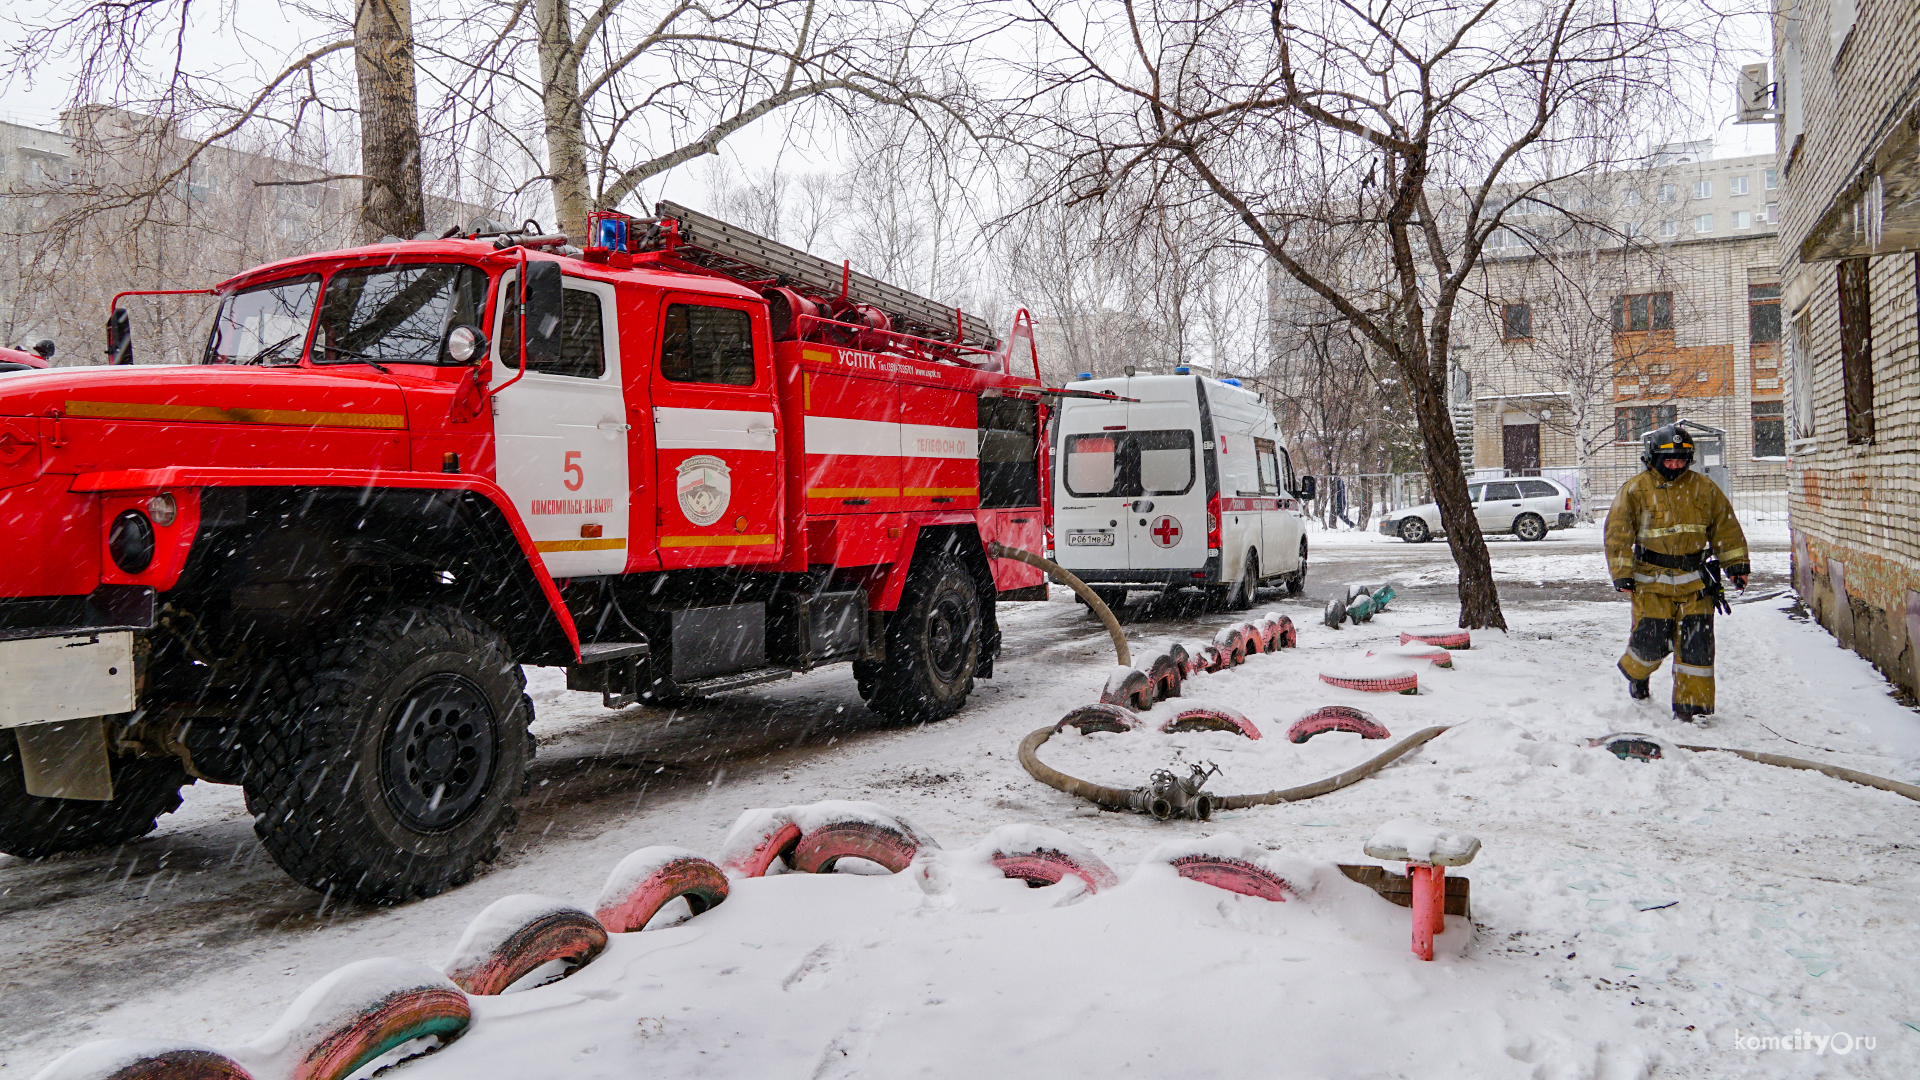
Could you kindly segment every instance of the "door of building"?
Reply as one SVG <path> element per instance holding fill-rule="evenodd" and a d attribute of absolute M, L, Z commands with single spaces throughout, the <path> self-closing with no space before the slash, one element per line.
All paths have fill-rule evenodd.
<path fill-rule="evenodd" d="M 1540 468 L 1540 424 L 1508 424 L 1503 429 L 1503 466 L 1510 475 L 1537 475 Z"/>

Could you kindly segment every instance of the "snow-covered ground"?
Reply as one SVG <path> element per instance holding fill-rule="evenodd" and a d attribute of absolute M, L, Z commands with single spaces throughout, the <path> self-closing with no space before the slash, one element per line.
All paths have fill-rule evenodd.
<path fill-rule="evenodd" d="M 1703 729 L 1673 723 L 1664 706 L 1628 702 L 1613 667 L 1627 629 L 1624 602 L 1509 599 L 1510 633 L 1480 632 L 1452 670 L 1420 670 L 1420 695 L 1368 695 L 1321 684 L 1317 670 L 1397 639 L 1396 628 L 1452 621 L 1444 588 L 1422 588 L 1368 625 L 1329 631 L 1314 618 L 1342 571 L 1426 584 L 1446 548 L 1349 533 L 1315 534 L 1316 586 L 1300 602 L 1265 602 L 1300 625 L 1300 648 L 1189 681 L 1184 698 L 1155 706 L 1152 723 L 1186 704 L 1221 704 L 1245 712 L 1266 735 L 1257 742 L 1217 733 L 1058 735 L 1040 755 L 1068 773 L 1124 788 L 1179 760 L 1218 763 L 1211 791 L 1258 791 L 1330 775 L 1385 746 L 1340 732 L 1291 745 L 1285 727 L 1321 704 L 1357 704 L 1400 736 L 1436 723 L 1453 729 L 1369 780 L 1319 799 L 1176 823 L 1102 812 L 1030 780 L 1014 759 L 1019 738 L 1096 696 L 1113 663 L 1104 632 L 1066 598 L 1002 609 L 1009 652 L 960 717 L 920 729 L 889 729 L 866 717 L 843 669 L 831 669 L 677 714 L 607 713 L 547 670 L 532 672 L 543 754 L 518 844 L 494 871 L 452 894 L 393 910 L 328 909 L 258 859 L 236 791 L 199 785 L 156 835 L 116 853 L 83 853 L 33 864 L 0 857 L 0 947 L 19 957 L 0 980 L 0 1074 L 24 1076 L 86 1039 L 153 1034 L 237 1048 L 267 1029 L 299 991 L 341 964 L 377 955 L 440 963 L 472 917 L 501 896 L 532 891 L 590 903 L 622 855 L 667 842 L 714 854 L 739 811 L 833 798 L 869 799 L 895 809 L 951 852 L 1008 823 L 1058 827 L 1103 856 L 1123 883 L 1091 897 L 1073 883 L 1036 890 L 955 870 L 929 890 L 924 875 L 784 875 L 737 883 L 729 901 L 681 925 L 617 936 L 605 955 L 567 980 L 478 1003 L 468 1036 L 389 1075 L 427 1077 L 1070 1075 L 1341 1077 L 1903 1076 L 1920 1074 L 1920 974 L 1912 966 L 1916 804 L 1897 795 L 1709 753 L 1638 764 L 1585 745 L 1616 730 L 1814 758 L 1909 782 L 1920 781 L 1920 722 L 1869 666 L 1775 602 L 1744 605 L 1720 621 L 1720 713 Z M 1432 964 L 1408 952 L 1410 914 L 1339 875 L 1381 823 L 1406 816 L 1477 835 L 1485 846 L 1471 867 L 1473 920 L 1450 919 Z M 1247 898 L 1174 877 L 1154 849 L 1229 834 L 1271 850 L 1301 894 L 1285 904 Z M 1536 545 L 1493 544 L 1502 581 L 1604 585 L 1595 531 L 1573 530 Z M 1137 659 L 1170 640 L 1206 639 L 1228 616 L 1129 621 Z M 1747 1038 L 1804 1034 L 1873 1039 L 1804 1049 L 1751 1049 Z"/>

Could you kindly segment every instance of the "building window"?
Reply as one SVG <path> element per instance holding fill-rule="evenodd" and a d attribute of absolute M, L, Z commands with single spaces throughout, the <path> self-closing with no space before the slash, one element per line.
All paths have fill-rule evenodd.
<path fill-rule="evenodd" d="M 1764 185 L 1765 189 L 1770 191 L 1778 188 L 1778 174 L 1776 169 L 1770 168 L 1764 171 Z"/>
<path fill-rule="evenodd" d="M 1672 296 L 1670 292 L 1638 294 L 1615 297 L 1612 304 L 1612 320 L 1615 333 L 1672 329 Z"/>
<path fill-rule="evenodd" d="M 1749 286 L 1749 298 L 1750 344 L 1777 343 L 1781 339 L 1780 285 L 1767 285 Z"/>
<path fill-rule="evenodd" d="M 1694 217 L 1694 232 L 1698 234 L 1701 233 L 1711 233 L 1713 230 L 1713 214 L 1705 214 Z"/>
<path fill-rule="evenodd" d="M 1753 432 L 1753 457 L 1758 458 L 1776 458 L 1785 456 L 1785 435 L 1783 401 L 1762 402 L 1757 400 L 1751 404 Z"/>
<path fill-rule="evenodd" d="M 1644 433 L 1674 423 L 1677 418 L 1677 406 L 1672 405 L 1616 407 L 1616 441 L 1625 443 L 1638 442 Z"/>
<path fill-rule="evenodd" d="M 1677 235 L 1677 223 L 1672 220 L 1663 220 L 1660 224 L 1659 236 L 1671 238 Z"/>
<path fill-rule="evenodd" d="M 1693 184 L 1693 197 L 1697 199 L 1707 199 L 1712 197 L 1713 187 L 1711 180 L 1699 180 Z"/>
<path fill-rule="evenodd" d="M 1750 211 L 1744 210 L 1731 211 L 1731 228 L 1736 229 L 1746 229 L 1752 226 L 1752 215 Z"/>
<path fill-rule="evenodd" d="M 1630 239 L 1641 236 L 1641 223 L 1630 221 L 1621 223 L 1618 228 L 1623 237 Z"/>
<path fill-rule="evenodd" d="M 1504 340 L 1527 340 L 1532 338 L 1530 304 L 1522 302 L 1505 304 L 1502 309 L 1502 332 Z"/>
<path fill-rule="evenodd" d="M 1778 204 L 1775 202 L 1768 202 L 1765 207 L 1760 219 L 1763 223 L 1770 224 L 1778 224 Z"/>
<path fill-rule="evenodd" d="M 1676 185 L 1670 184 L 1663 184 L 1659 186 L 1657 197 L 1659 203 L 1670 203 L 1674 202 L 1677 195 L 1677 190 Z"/>
<path fill-rule="evenodd" d="M 1869 259 L 1863 256 L 1840 260 L 1836 266 L 1844 397 L 1848 443 L 1871 443 L 1874 437 L 1873 385 Z"/>
<path fill-rule="evenodd" d="M 1624 192 L 1622 198 L 1622 206 L 1636 206 L 1641 204 L 1641 197 L 1640 192 L 1636 189 L 1629 189 Z"/>
<path fill-rule="evenodd" d="M 1749 194 L 1749 178 L 1743 175 L 1730 178 L 1729 189 L 1730 194 L 1736 196 L 1743 196 Z"/>

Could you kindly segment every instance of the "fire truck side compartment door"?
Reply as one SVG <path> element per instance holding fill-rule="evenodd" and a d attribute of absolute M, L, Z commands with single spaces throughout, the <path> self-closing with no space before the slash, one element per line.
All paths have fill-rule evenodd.
<path fill-rule="evenodd" d="M 769 563 L 781 557 L 784 493 L 781 439 L 775 401 L 770 339 L 763 305 L 747 299 L 669 293 L 661 299 L 659 352 L 651 382 L 656 450 L 658 541 L 663 569 Z"/>
<path fill-rule="evenodd" d="M 523 378 L 494 397 L 497 477 L 524 521 L 549 573 L 556 578 L 621 573 L 627 564 L 629 528 L 628 419 L 621 377 L 615 288 L 605 283 L 569 278 L 565 280 L 560 357 L 551 361 L 536 360 Z M 501 386 L 517 373 L 518 333 L 506 300 L 495 306 L 493 386 Z M 499 295 L 507 298 L 513 288 L 514 274 L 504 278 Z"/>

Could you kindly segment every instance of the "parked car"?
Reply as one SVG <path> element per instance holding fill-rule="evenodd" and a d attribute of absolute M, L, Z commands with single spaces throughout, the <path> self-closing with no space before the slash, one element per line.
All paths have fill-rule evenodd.
<path fill-rule="evenodd" d="M 1557 481 L 1544 478 L 1531 477 L 1472 482 L 1469 486 L 1469 493 L 1482 533 L 1510 533 L 1527 542 L 1543 539 L 1549 531 L 1568 528 L 1573 524 L 1572 493 Z M 1419 543 L 1444 534 L 1437 503 L 1426 503 L 1401 511 L 1390 512 L 1379 521 L 1380 533 L 1397 536 L 1409 543 Z"/>

